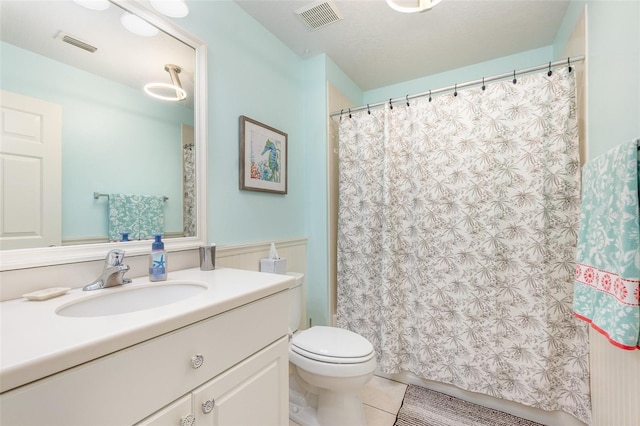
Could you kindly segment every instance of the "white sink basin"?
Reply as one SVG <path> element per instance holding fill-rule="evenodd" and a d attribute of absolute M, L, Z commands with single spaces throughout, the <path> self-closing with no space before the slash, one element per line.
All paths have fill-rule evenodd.
<path fill-rule="evenodd" d="M 130 287 L 112 288 L 101 290 L 99 295 L 87 297 L 60 308 L 55 312 L 59 315 L 70 317 L 90 317 L 114 315 L 133 312 L 168 305 L 197 295 L 206 290 L 206 285 L 193 282 L 174 282 L 170 283 L 154 284 L 142 287 Z"/>

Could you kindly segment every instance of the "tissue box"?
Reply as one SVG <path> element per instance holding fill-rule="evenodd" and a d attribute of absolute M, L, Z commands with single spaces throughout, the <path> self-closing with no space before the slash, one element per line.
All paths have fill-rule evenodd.
<path fill-rule="evenodd" d="M 286 258 L 280 258 L 276 259 L 260 259 L 260 272 L 267 272 L 281 274 L 286 274 Z"/>

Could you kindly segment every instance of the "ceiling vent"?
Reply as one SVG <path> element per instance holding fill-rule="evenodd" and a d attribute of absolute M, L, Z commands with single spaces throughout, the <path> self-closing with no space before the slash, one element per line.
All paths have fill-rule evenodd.
<path fill-rule="evenodd" d="M 97 49 L 97 48 L 75 37 L 61 31 L 60 31 L 55 38 L 69 44 L 89 52 L 94 53 Z"/>
<path fill-rule="evenodd" d="M 311 30 L 316 30 L 343 19 L 343 17 L 332 0 L 325 0 L 324 1 L 320 1 L 294 11 Z"/>

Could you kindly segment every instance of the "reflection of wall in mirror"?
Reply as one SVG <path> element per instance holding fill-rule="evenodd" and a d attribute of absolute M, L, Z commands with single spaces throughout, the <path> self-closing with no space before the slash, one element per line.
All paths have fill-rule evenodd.
<path fill-rule="evenodd" d="M 62 105 L 62 188 L 62 226 L 63 240 L 80 241 L 84 238 L 107 237 L 107 199 L 93 199 L 93 192 L 150 195 L 164 195 L 168 197 L 165 213 L 165 233 L 183 235 L 181 124 L 194 124 L 193 111 L 178 104 L 155 100 L 145 95 L 142 89 L 136 90 L 107 80 L 5 43 L 1 41 L 2 57 L 0 85 L 4 89 L 56 103 Z"/>

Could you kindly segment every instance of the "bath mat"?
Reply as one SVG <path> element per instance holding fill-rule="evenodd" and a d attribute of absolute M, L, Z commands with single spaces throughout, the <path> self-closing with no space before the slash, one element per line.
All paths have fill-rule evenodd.
<path fill-rule="evenodd" d="M 502 412 L 475 404 L 441 393 L 417 386 L 409 385 L 406 392 L 394 426 L 519 426 L 543 426 L 543 425 Z"/>

